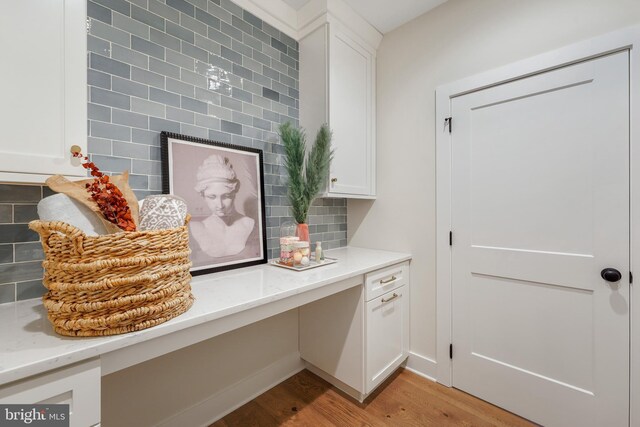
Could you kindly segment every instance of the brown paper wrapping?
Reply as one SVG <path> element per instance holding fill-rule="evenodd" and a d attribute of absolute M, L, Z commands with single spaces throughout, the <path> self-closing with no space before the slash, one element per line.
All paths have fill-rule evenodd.
<path fill-rule="evenodd" d="M 106 220 L 96 203 L 91 198 L 86 189 L 85 184 L 93 182 L 93 178 L 79 181 L 70 181 L 63 176 L 59 175 L 54 175 L 47 179 L 45 183 L 54 191 L 65 194 L 83 204 L 96 213 L 104 225 L 109 234 L 123 232 L 117 225 Z M 110 181 L 119 188 L 127 202 L 131 211 L 132 218 L 137 228 L 139 224 L 139 207 L 138 200 L 128 184 L 128 172 L 125 171 L 122 175 L 110 176 Z"/>

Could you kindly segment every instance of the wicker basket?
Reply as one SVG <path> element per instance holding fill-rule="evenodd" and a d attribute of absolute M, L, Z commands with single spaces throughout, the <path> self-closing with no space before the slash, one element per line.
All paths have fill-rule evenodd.
<path fill-rule="evenodd" d="M 105 336 L 141 330 L 162 323 L 187 311 L 192 304 L 189 250 L 187 220 L 185 225 L 174 229 L 136 232 L 123 232 L 92 237 L 85 234 L 77 228 L 62 222 L 31 221 L 29 227 L 40 234 L 45 256 L 43 264 L 45 271 L 43 283 L 49 291 L 43 297 L 44 306 L 48 309 L 48 317 L 57 333 L 66 336 Z"/>

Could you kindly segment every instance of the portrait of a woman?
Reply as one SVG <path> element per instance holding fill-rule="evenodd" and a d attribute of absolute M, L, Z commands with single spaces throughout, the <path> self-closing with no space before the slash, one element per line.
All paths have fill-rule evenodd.
<path fill-rule="evenodd" d="M 168 177 L 165 187 L 167 191 L 181 197 L 187 202 L 188 210 L 192 217 L 189 226 L 189 244 L 191 248 L 192 274 L 266 262 L 266 246 L 264 224 L 264 202 L 262 176 L 262 152 L 258 150 L 192 138 L 181 140 L 182 135 L 166 134 L 166 148 Z"/>

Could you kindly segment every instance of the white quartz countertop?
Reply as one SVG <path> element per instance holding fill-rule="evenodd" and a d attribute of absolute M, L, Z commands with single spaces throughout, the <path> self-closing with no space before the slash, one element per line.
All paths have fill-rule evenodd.
<path fill-rule="evenodd" d="M 195 302 L 189 311 L 163 324 L 137 332 L 106 337 L 83 338 L 65 337 L 55 334 L 46 316 L 46 311 L 40 299 L 0 305 L 0 385 L 98 356 L 103 354 L 243 311 L 306 292 L 359 275 L 411 259 L 409 254 L 351 247 L 326 251 L 326 256 L 338 259 L 337 263 L 301 272 L 289 270 L 266 264 L 240 269 L 193 277 L 192 286 Z"/>

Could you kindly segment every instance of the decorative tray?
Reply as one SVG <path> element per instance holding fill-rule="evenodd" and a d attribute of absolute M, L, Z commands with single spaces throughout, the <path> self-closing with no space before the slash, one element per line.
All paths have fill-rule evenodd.
<path fill-rule="evenodd" d="M 316 262 L 314 257 L 312 258 L 307 266 L 289 266 L 284 264 L 280 264 L 278 259 L 274 259 L 270 261 L 270 264 L 279 267 L 291 270 L 298 271 L 303 271 L 315 268 L 332 264 L 336 263 L 338 260 L 334 258 L 330 258 L 326 257 L 324 262 L 320 263 Z"/>

